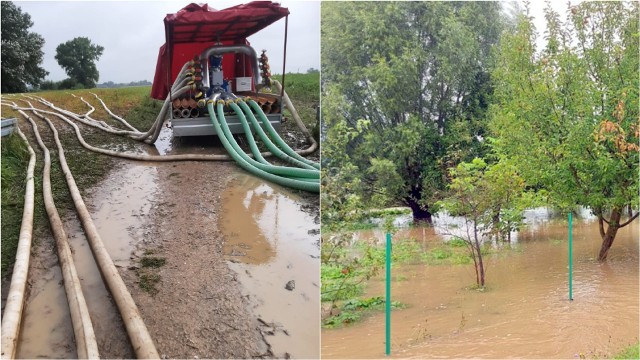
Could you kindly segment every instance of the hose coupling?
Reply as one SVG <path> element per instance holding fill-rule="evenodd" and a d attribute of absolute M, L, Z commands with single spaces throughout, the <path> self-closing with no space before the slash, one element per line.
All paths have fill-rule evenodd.
<path fill-rule="evenodd" d="M 202 108 L 206 106 L 206 103 L 204 99 L 201 99 L 197 101 L 197 106 L 200 108 Z M 211 99 L 210 101 L 212 101 Z"/>
<path fill-rule="evenodd" d="M 221 99 L 219 99 L 216 104 L 219 105 L 225 105 L 225 101 Z"/>

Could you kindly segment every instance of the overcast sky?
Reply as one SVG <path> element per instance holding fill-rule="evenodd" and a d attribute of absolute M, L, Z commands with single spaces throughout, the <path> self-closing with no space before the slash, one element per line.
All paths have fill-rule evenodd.
<path fill-rule="evenodd" d="M 69 1 L 15 1 L 17 5 L 31 15 L 34 25 L 31 30 L 42 35 L 45 39 L 43 67 L 50 73 L 46 79 L 58 81 L 67 77 L 54 58 L 55 49 L 59 44 L 80 36 L 87 37 L 106 49 L 97 64 L 100 75 L 99 82 L 113 81 L 117 83 L 144 80 L 153 81 L 159 47 L 165 42 L 163 20 L 167 13 L 174 13 L 191 2 L 203 2 L 202 1 L 95 1 L 91 2 Z M 282 5 L 290 10 L 286 68 L 288 72 L 305 72 L 310 68 L 320 69 L 320 1 L 281 1 Z M 273 73 L 281 73 L 284 30 L 284 18 L 248 39 L 257 52 L 266 48 Z M 544 1 L 533 1 L 530 7 L 538 33 L 538 47 L 542 46 L 545 24 L 543 12 Z M 248 1 L 210 0 L 209 4 L 219 10 Z M 553 1 L 552 6 L 560 13 L 563 20 L 566 7 L 566 1 Z"/>
<path fill-rule="evenodd" d="M 43 36 L 45 40 L 43 68 L 49 72 L 47 79 L 57 81 L 67 77 L 65 72 L 54 59 L 56 46 L 76 37 L 87 37 L 94 43 L 104 47 L 104 53 L 96 64 L 100 75 L 99 83 L 110 81 L 121 83 L 143 80 L 153 81 L 159 48 L 165 41 L 165 36 L 163 20 L 166 14 L 175 12 L 192 2 L 203 3 L 207 1 L 102 1 L 90 2 L 68 1 L 16 1 L 15 4 L 31 15 L 34 25 L 30 30 Z M 320 69 L 320 3 L 316 1 L 280 1 L 281 5 L 290 10 L 289 21 L 286 72 L 305 72 L 310 68 Z M 248 39 L 259 54 L 261 49 L 267 49 L 272 72 L 281 74 L 285 19 L 283 18 Z M 248 1 L 209 0 L 208 4 L 217 9 L 222 9 Z"/>

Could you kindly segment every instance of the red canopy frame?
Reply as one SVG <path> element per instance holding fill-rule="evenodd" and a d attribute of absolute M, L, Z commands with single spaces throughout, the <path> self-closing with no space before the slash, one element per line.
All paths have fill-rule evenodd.
<path fill-rule="evenodd" d="M 248 44 L 247 38 L 280 19 L 286 17 L 285 26 L 288 27 L 288 20 L 289 10 L 271 1 L 255 1 L 221 10 L 216 10 L 208 5 L 191 3 L 176 13 L 167 15 L 164 20 L 166 41 L 164 45 L 160 47 L 155 75 L 151 95 L 153 99 L 165 100 L 181 66 L 196 54 L 218 42 L 228 45 L 233 44 Z M 236 54 L 236 63 L 242 61 L 242 72 L 251 71 L 250 66 L 247 70 L 247 60 L 240 54 Z M 286 40 L 287 29 L 285 28 L 285 40 L 284 55 L 286 59 Z M 283 62 L 283 84 L 284 82 L 284 68 L 285 62 Z"/>

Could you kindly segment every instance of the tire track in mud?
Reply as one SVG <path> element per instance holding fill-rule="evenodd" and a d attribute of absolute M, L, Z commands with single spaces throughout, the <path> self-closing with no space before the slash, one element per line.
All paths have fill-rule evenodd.
<path fill-rule="evenodd" d="M 249 312 L 250 300 L 242 296 L 236 276 L 227 266 L 223 254 L 223 238 L 217 226 L 217 220 L 221 210 L 220 204 L 221 194 L 227 184 L 229 175 L 235 171 L 235 165 L 227 163 L 208 163 L 184 162 L 158 167 L 159 198 L 149 214 L 150 223 L 148 239 L 154 239 L 137 250 L 138 254 L 153 252 L 153 256 L 166 259 L 166 265 L 156 270 L 161 280 L 154 295 L 132 286 L 137 280 L 137 269 L 127 271 L 124 276 L 157 344 L 159 353 L 164 357 L 192 358 L 196 356 L 211 358 L 240 358 L 271 357 L 270 347 L 263 339 L 256 319 Z"/>

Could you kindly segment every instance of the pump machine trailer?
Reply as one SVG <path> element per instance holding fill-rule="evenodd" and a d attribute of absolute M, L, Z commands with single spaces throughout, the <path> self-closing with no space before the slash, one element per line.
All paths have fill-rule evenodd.
<path fill-rule="evenodd" d="M 289 15 L 289 10 L 269 1 L 256 1 L 220 10 L 216 10 L 206 5 L 191 4 L 174 14 L 169 14 L 164 18 L 166 42 L 160 49 L 152 91 L 152 98 L 163 100 L 177 87 L 178 76 L 184 64 L 191 61 L 193 65 L 193 71 L 187 74 L 188 80 L 185 84 L 192 84 L 195 88 L 171 101 L 169 115 L 174 137 L 191 136 L 218 135 L 210 120 L 207 105 L 208 100 L 231 100 L 248 97 L 256 101 L 273 127 L 278 130 L 282 121 L 282 94 L 273 94 L 261 91 L 271 87 L 270 68 L 267 55 L 264 51 L 259 56 L 247 40 L 248 37 L 280 19 Z M 244 132 L 239 117 L 227 108 L 228 113 L 225 117 L 232 134 Z M 286 28 L 284 46 L 286 52 Z"/>

